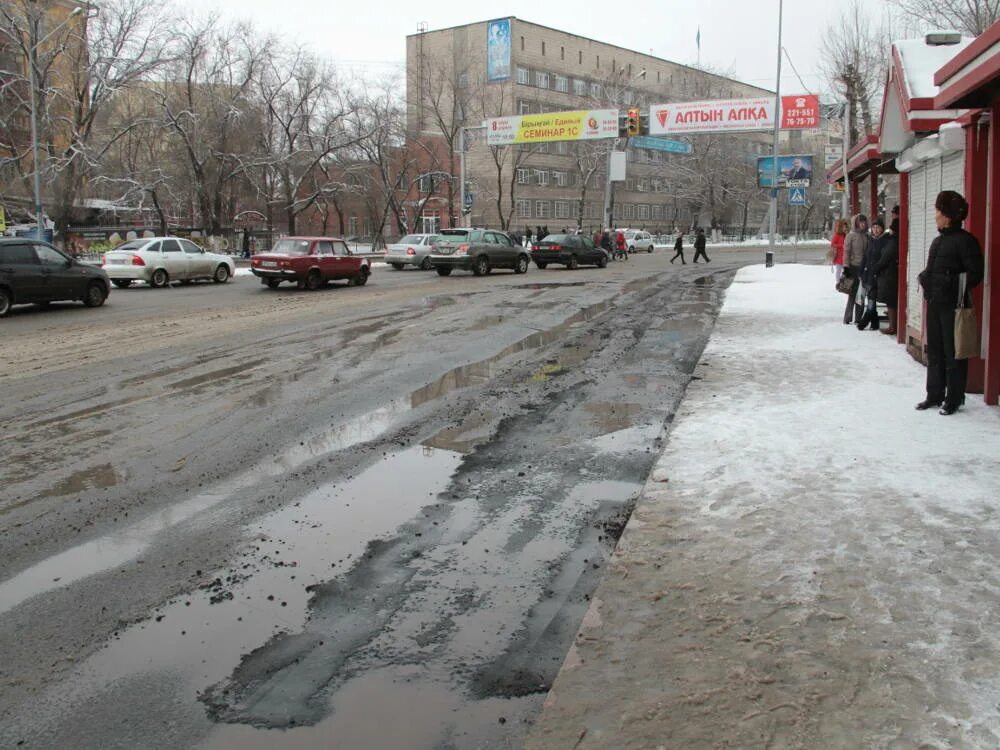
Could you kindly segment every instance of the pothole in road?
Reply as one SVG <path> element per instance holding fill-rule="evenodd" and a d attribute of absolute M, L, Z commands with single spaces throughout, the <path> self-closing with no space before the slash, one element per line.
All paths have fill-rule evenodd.
<path fill-rule="evenodd" d="M 317 585 L 330 581 L 353 567 L 375 540 L 390 535 L 433 503 L 459 465 L 461 454 L 419 446 L 386 457 L 357 476 L 316 489 L 298 501 L 247 526 L 248 544 L 241 558 L 225 571 L 198 573 L 194 590 L 155 611 L 150 619 L 122 631 L 85 665 L 88 683 L 109 684 L 141 674 L 160 671 L 183 675 L 192 688 L 199 690 L 228 676 L 248 650 L 273 639 L 277 633 L 299 631 L 306 625 L 309 602 Z M 337 635 L 334 631 L 314 633 L 317 649 Z"/>

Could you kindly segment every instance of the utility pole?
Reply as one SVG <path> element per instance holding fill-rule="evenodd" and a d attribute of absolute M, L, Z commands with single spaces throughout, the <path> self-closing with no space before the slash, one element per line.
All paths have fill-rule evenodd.
<path fill-rule="evenodd" d="M 773 141 L 772 158 L 772 180 L 770 210 L 769 249 L 771 259 L 775 248 L 775 238 L 777 222 L 778 172 L 778 162 L 779 140 L 781 113 L 780 84 L 781 76 L 783 0 L 779 0 L 776 86 L 775 95 Z"/>
<path fill-rule="evenodd" d="M 844 112 L 842 146 L 842 165 L 844 177 L 844 191 L 842 197 L 842 218 L 848 218 L 850 209 L 849 206 L 849 188 L 848 165 L 848 151 L 850 140 L 850 101 L 848 100 L 845 105 Z"/>

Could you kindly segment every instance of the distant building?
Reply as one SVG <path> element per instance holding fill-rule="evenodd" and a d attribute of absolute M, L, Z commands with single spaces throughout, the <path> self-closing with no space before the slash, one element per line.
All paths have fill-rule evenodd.
<path fill-rule="evenodd" d="M 673 101 L 774 96 L 767 90 L 667 60 L 511 17 L 407 36 L 407 127 L 410 140 L 453 140 L 459 126 L 477 127 L 485 117 L 603 108 L 619 109 Z M 616 225 L 668 230 L 676 226 L 749 223 L 756 232 L 766 207 L 766 196 L 752 185 L 756 155 L 770 154 L 771 133 L 692 137 L 695 157 L 631 148 L 626 182 L 615 184 L 613 218 Z M 473 195 L 471 224 L 517 228 L 547 224 L 550 229 L 576 225 L 580 216 L 584 227 L 592 230 L 603 223 L 608 140 L 585 145 L 563 142 L 491 150 L 474 137 L 467 150 L 467 183 Z M 714 164 L 733 165 L 740 164 L 740 178 L 729 177 L 713 187 L 697 175 Z M 711 154 L 704 156 L 706 138 L 714 138 Z M 451 166 L 457 187 L 458 158 Z"/>

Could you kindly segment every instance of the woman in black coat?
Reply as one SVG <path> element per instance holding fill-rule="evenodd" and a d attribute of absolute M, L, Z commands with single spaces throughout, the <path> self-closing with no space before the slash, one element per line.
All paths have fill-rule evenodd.
<path fill-rule="evenodd" d="M 877 278 L 877 301 L 886 304 L 889 326 L 881 332 L 894 336 L 897 332 L 897 322 L 896 317 L 898 290 L 898 220 L 894 219 L 888 232 L 884 235 L 885 239 L 880 258 L 873 268 Z"/>
<path fill-rule="evenodd" d="M 967 373 L 967 360 L 955 358 L 954 324 L 956 307 L 958 303 L 960 274 L 966 273 L 966 290 L 970 291 L 983 280 L 984 264 L 981 248 L 977 239 L 961 227 L 968 213 L 968 204 L 961 195 L 953 191 L 942 191 L 937 197 L 935 204 L 938 234 L 929 247 L 926 268 L 917 276 L 926 300 L 927 357 L 926 398 L 915 407 L 920 410 L 941 406 L 939 414 L 952 415 L 964 401 Z"/>

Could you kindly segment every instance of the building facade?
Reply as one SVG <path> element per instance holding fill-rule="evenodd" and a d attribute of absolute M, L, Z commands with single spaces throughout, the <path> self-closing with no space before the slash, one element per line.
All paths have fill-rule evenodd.
<path fill-rule="evenodd" d="M 407 130 L 410 139 L 445 139 L 458 154 L 458 128 L 466 126 L 466 183 L 473 197 L 469 220 L 474 225 L 520 228 L 545 224 L 551 229 L 578 225 L 591 230 L 603 224 L 607 189 L 607 154 L 616 141 L 566 142 L 488 148 L 478 127 L 485 117 L 587 109 L 640 107 L 645 114 L 650 103 L 773 96 L 773 92 L 699 69 L 511 17 L 407 36 Z M 748 226 L 756 232 L 766 211 L 766 194 L 755 186 L 755 157 L 771 152 L 771 133 L 690 136 L 692 155 L 629 148 L 626 181 L 614 183 L 610 198 L 614 224 L 666 231 L 691 225 Z"/>

